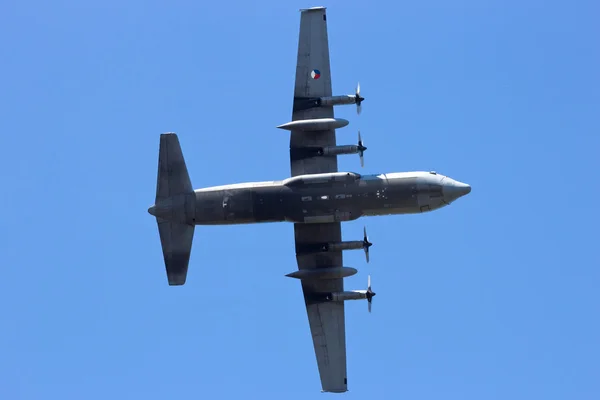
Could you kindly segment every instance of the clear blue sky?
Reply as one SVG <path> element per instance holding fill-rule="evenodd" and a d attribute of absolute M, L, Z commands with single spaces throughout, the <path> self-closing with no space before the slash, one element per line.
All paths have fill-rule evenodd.
<path fill-rule="evenodd" d="M 317 368 L 299 282 L 283 276 L 296 269 L 292 225 L 280 224 L 197 228 L 186 286 L 168 287 L 155 220 L 145 211 L 154 200 L 159 133 L 178 132 L 194 187 L 246 181 L 280 179 L 289 176 L 288 133 L 274 127 L 290 120 L 300 14 L 298 8 L 327 5 L 334 93 L 351 94 L 359 80 L 366 99 L 360 117 L 353 106 L 336 108 L 336 116 L 348 119 L 351 125 L 338 131 L 338 142 L 354 143 L 359 128 L 368 147 L 364 170 L 355 156 L 341 157 L 340 169 L 368 173 L 432 169 L 473 185 L 472 193 L 449 207 L 424 215 L 366 218 L 343 225 L 345 239 L 359 239 L 365 224 L 374 243 L 368 266 L 361 252 L 347 252 L 344 262 L 360 271 L 345 283 L 348 289 L 364 289 L 370 272 L 377 295 L 370 316 L 365 301 L 346 304 L 349 399 L 600 399 L 600 257 L 598 251 L 600 60 L 597 2 L 517 1 L 400 1 L 250 2 L 44 1 L 5 2 L 0 13 L 0 129 L 2 133 L 2 275 L 0 282 L 0 399 L 164 399 L 215 398 L 319 399 L 337 395 L 321 394 Z"/>

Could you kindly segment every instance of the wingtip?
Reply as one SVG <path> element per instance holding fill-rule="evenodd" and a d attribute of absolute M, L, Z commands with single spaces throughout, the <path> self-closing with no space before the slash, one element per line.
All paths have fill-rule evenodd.
<path fill-rule="evenodd" d="M 302 8 L 298 10 L 301 12 L 306 12 L 322 10 L 326 10 L 326 7 L 324 6 L 318 6 L 314 7 L 308 8 Z"/>

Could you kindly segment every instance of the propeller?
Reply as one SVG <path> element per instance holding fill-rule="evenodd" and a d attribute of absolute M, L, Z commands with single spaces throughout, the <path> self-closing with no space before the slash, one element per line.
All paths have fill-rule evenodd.
<path fill-rule="evenodd" d="M 371 306 L 372 298 L 377 294 L 371 290 L 371 278 L 369 274 L 368 279 L 368 286 L 366 294 L 366 297 L 368 301 L 368 308 L 369 314 L 371 311 Z"/>
<path fill-rule="evenodd" d="M 369 249 L 373 244 L 370 242 L 369 242 L 366 230 L 366 227 L 364 227 L 364 231 L 363 248 L 365 253 L 367 264 L 369 261 Z"/>
<path fill-rule="evenodd" d="M 361 104 L 364 99 L 364 98 L 360 96 L 360 83 L 358 83 L 357 86 L 355 94 L 355 103 L 357 106 L 357 114 L 360 114 L 361 112 L 362 107 Z"/>
<path fill-rule="evenodd" d="M 361 167 L 364 167 L 364 151 L 368 150 L 366 149 L 368 148 L 363 145 L 363 142 L 361 138 L 360 131 L 358 131 L 358 151 L 360 159 L 361 165 Z"/>

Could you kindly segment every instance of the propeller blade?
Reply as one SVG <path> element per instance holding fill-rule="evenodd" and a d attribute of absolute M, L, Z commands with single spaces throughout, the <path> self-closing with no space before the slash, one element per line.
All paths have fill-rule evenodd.
<path fill-rule="evenodd" d="M 367 294 L 368 308 L 369 314 L 371 311 L 371 305 L 373 296 L 375 296 L 375 294 L 371 289 L 371 278 L 369 274 L 368 279 L 368 285 Z"/>
<path fill-rule="evenodd" d="M 364 150 L 366 150 L 366 147 L 364 147 L 361 136 L 360 131 L 359 129 L 358 134 L 358 143 L 359 155 L 361 166 L 362 167 L 364 167 Z"/>
<path fill-rule="evenodd" d="M 365 99 L 360 96 L 360 84 L 358 81 L 355 96 L 355 102 L 357 106 L 357 114 L 361 115 L 362 107 L 361 102 Z"/>
<path fill-rule="evenodd" d="M 367 263 L 369 263 L 370 259 L 369 254 L 369 249 L 372 244 L 372 243 L 369 242 L 366 230 L 366 227 L 364 227 L 363 230 L 364 231 L 363 248 L 364 250 Z M 369 278 L 369 283 L 370 281 L 370 276 Z"/>

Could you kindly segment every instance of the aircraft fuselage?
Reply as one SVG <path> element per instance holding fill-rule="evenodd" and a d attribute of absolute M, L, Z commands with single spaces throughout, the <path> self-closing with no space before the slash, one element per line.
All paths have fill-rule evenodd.
<path fill-rule="evenodd" d="M 252 182 L 196 189 L 193 193 L 180 195 L 153 206 L 148 212 L 158 217 L 191 225 L 216 225 L 273 222 L 320 223 L 350 221 L 363 216 L 420 213 L 434 210 L 446 206 L 456 199 L 470 192 L 470 186 L 434 172 L 411 172 L 370 175 L 361 175 L 350 172 L 337 172 L 320 174 L 302 175 L 278 181 Z"/>

